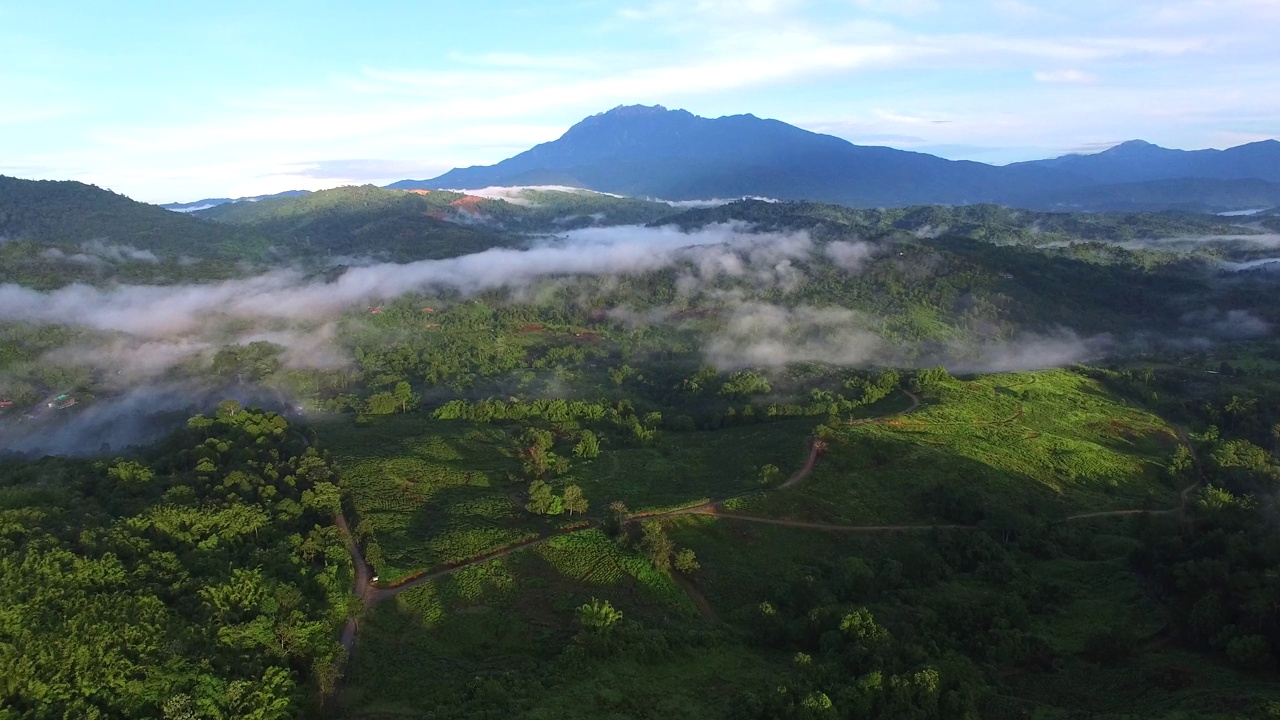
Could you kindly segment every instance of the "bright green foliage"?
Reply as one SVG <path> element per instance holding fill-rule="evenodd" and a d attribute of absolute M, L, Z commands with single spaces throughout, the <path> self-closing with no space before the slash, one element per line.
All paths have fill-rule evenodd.
<path fill-rule="evenodd" d="M 595 633 L 606 634 L 623 618 L 623 613 L 614 608 L 607 600 L 603 601 L 597 598 L 592 598 L 591 602 L 578 607 L 577 612 L 578 621 L 584 629 Z"/>
<path fill-rule="evenodd" d="M 339 500 L 325 457 L 312 448 L 303 448 L 279 416 L 225 405 L 216 419 L 196 422 L 139 459 L 97 465 L 53 460 L 8 463 L 0 474 L 0 524 L 6 528 L 0 547 L 0 636 L 0 706 L 17 717 L 111 717 L 294 718 L 314 711 L 313 688 L 332 690 L 332 667 L 341 651 L 334 638 L 350 589 L 349 560 L 330 522 Z M 223 470 L 210 473 L 191 470 L 197 458 Z M 43 478 L 41 493 L 22 492 L 34 478 Z"/>
<path fill-rule="evenodd" d="M 582 492 L 581 488 L 576 485 L 569 485 L 564 488 L 562 496 L 564 510 L 571 515 L 575 513 L 580 514 L 586 513 L 589 507 L 588 502 Z"/>
<path fill-rule="evenodd" d="M 369 397 L 367 403 L 366 410 L 369 414 L 376 415 L 388 415 L 393 413 L 400 408 L 400 403 L 393 393 L 377 393 Z"/>
<path fill-rule="evenodd" d="M 117 460 L 114 464 L 108 467 L 106 473 L 108 477 L 125 485 L 146 485 L 154 479 L 155 475 L 151 469 L 139 462 L 135 461 Z"/>
<path fill-rule="evenodd" d="M 405 381 L 401 381 L 396 384 L 393 395 L 400 406 L 401 412 L 408 412 L 411 406 L 417 405 L 417 396 L 413 393 L 411 385 Z"/>
<path fill-rule="evenodd" d="M 595 434 L 589 430 L 584 430 L 581 434 L 579 440 L 573 451 L 575 456 L 585 459 L 592 459 L 598 457 L 600 452 L 599 440 Z"/>
<path fill-rule="evenodd" d="M 721 394 L 735 396 L 761 395 L 771 392 L 772 388 L 769 382 L 761 373 L 751 370 L 744 370 L 733 374 L 724 384 L 721 389 Z"/>
<path fill-rule="evenodd" d="M 700 569 L 700 565 L 693 550 L 689 548 L 681 548 L 675 555 L 673 562 L 675 569 L 684 573 L 691 573 Z"/>

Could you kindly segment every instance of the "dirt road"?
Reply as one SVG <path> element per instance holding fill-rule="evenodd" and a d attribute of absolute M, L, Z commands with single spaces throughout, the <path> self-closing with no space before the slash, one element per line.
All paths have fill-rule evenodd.
<path fill-rule="evenodd" d="M 411 577 L 396 584 L 378 587 L 372 583 L 372 574 L 350 531 L 345 516 L 336 515 L 333 522 L 341 531 L 355 568 L 355 595 L 361 599 L 364 608 L 368 608 L 424 583 L 443 578 L 464 569 L 548 542 L 554 538 L 598 527 L 596 522 L 519 543 L 503 549 L 477 556 L 450 566 Z M 722 510 L 728 498 L 723 498 L 680 509 L 632 515 L 626 523 L 684 515 L 700 515 L 758 524 L 845 533 L 905 533 L 938 530 L 976 530 L 978 525 L 940 524 L 852 525 L 781 519 L 727 513 Z M 1165 510 L 1132 509 L 1079 514 L 1066 517 L 1065 521 L 1146 514 L 1163 515 L 1183 512 L 1191 495 L 1203 482 L 1203 472 L 1193 450 L 1198 480 L 1180 492 L 1180 501 L 1177 507 Z M 781 490 L 796 486 L 810 475 L 826 446 L 822 441 L 814 440 L 801 467 L 774 489 Z M 715 610 L 687 579 L 676 578 L 676 582 L 687 592 L 705 618 L 715 619 Z M 358 617 L 350 617 L 344 626 L 341 642 L 349 659 L 354 651 L 359 628 Z M 859 424 L 882 421 L 911 412 L 921 405 L 921 399 L 912 392 L 903 390 L 912 400 L 911 406 L 900 413 L 854 421 Z M 1192 447 L 1185 433 L 1179 428 L 1179 436 L 1187 446 Z M 1022 416 L 1020 407 L 1016 416 L 999 422 L 1011 422 Z"/>
<path fill-rule="evenodd" d="M 339 513 L 333 517 L 333 522 L 340 532 L 353 564 L 355 579 L 353 593 L 367 607 L 372 590 L 372 572 L 357 544 L 344 515 Z M 349 616 L 344 626 L 340 641 L 345 650 L 347 659 L 353 654 L 359 627 L 359 619 L 357 615 Z"/>

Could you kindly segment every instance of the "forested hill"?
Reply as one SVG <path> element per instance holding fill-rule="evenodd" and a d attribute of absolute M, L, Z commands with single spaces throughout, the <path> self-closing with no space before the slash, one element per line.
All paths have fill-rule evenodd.
<path fill-rule="evenodd" d="M 135 201 L 119 194 L 90 185 L 71 181 L 36 181 L 0 176 L 0 238 L 71 249 L 85 243 L 96 242 L 151 253 L 162 258 L 256 259 L 263 256 L 271 242 L 266 237 L 252 230 L 221 225 Z"/>
<path fill-rule="evenodd" d="M 345 187 L 292 197 L 271 198 L 252 203 L 228 203 L 191 213 L 197 217 L 218 221 L 227 225 L 249 228 L 273 238 L 289 253 L 305 257 L 344 256 L 361 256 L 400 261 L 449 257 L 477 252 L 510 242 L 494 227 L 485 227 L 449 204 L 463 197 L 455 193 L 417 194 L 366 186 Z"/>
<path fill-rule="evenodd" d="M 669 205 L 590 192 L 527 189 L 514 194 L 511 199 L 487 198 L 446 191 L 403 191 L 366 185 L 343 187 L 292 197 L 273 198 L 253 203 L 224 204 L 193 213 L 200 217 L 250 227 L 272 237 L 295 252 L 380 257 L 401 261 L 458 256 L 517 241 L 509 232 L 553 232 L 598 225 L 641 224 L 676 213 Z"/>
<path fill-rule="evenodd" d="M 748 222 L 761 229 L 806 229 L 834 237 L 848 235 L 871 238 L 913 234 L 919 237 L 951 236 L 998 242 L 1045 244 L 1056 242 L 1122 241 L 1204 236 L 1249 234 L 1254 231 L 1223 218 L 1206 215 L 1161 213 L 1075 213 L 1030 211 L 988 204 L 955 207 L 929 206 L 867 210 L 820 203 L 743 200 L 716 207 L 690 210 L 663 221 L 675 223 L 686 229 L 735 220 Z"/>

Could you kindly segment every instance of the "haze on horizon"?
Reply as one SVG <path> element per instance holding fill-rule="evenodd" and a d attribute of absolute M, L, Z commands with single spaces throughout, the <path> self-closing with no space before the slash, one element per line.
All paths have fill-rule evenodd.
<path fill-rule="evenodd" d="M 663 104 L 710 117 L 749 112 L 851 140 L 992 163 L 1096 151 L 1135 137 L 1175 148 L 1226 147 L 1276 136 L 1280 123 L 1279 0 L 1168 0 L 1160 2 L 985 0 L 962 5 L 934 0 L 800 0 L 579 2 L 456 4 L 385 3 L 376 8 L 273 2 L 269 6 L 232 0 L 214 12 L 178 5 L 162 14 L 144 5 L 115 6 L 69 1 L 0 5 L 0 94 L 0 175 L 88 181 L 153 203 L 437 176 L 453 167 L 492 163 L 558 136 L 580 118 L 620 104 Z"/>

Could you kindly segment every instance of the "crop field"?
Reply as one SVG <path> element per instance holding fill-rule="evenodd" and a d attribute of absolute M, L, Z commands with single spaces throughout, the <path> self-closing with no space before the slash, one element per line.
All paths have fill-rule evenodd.
<path fill-rule="evenodd" d="M 599 530 L 586 530 L 553 538 L 543 544 L 472 566 L 416 587 L 371 610 L 360 640 L 378 651 L 357 653 L 352 675 L 353 694 L 347 701 L 363 710 L 352 717 L 408 717 L 470 696 L 477 678 L 521 671 L 538 673 L 537 667 L 561 668 L 566 659 L 556 657 L 573 645 L 576 608 L 596 597 L 607 600 L 641 627 L 651 625 L 684 633 L 710 633 L 706 641 L 689 648 L 653 649 L 656 655 L 611 657 L 548 680 L 552 687 L 519 690 L 547 709 L 549 719 L 567 698 L 606 710 L 635 704 L 641 714 L 622 717 L 654 717 L 665 708 L 666 717 L 699 717 L 688 713 L 702 706 L 695 679 L 708 684 L 751 681 L 763 668 L 762 659 L 709 642 L 711 638 L 727 639 L 703 627 L 691 602 L 668 576 L 637 556 L 625 552 Z M 640 684 L 636 698 L 612 692 L 620 681 Z M 675 707 L 669 693 L 687 695 Z"/>
<path fill-rule="evenodd" d="M 904 522 L 971 522 L 979 517 L 960 517 L 928 498 L 952 494 L 980 515 L 995 506 L 1010 505 L 1050 517 L 1097 511 L 1171 507 L 1177 503 L 1177 490 L 1161 471 L 1178 442 L 1176 431 L 1155 416 L 1109 395 L 1095 382 L 1066 370 L 981 377 L 972 381 L 950 381 L 930 389 L 926 404 L 908 416 L 841 427 L 811 478 L 795 488 L 730 504 L 735 512 L 853 524 Z"/>
<path fill-rule="evenodd" d="M 760 467 L 773 465 L 786 471 L 800 464 L 807 450 L 806 443 L 818 420 L 802 417 L 753 425 L 725 428 L 715 431 L 662 433 L 655 446 L 607 448 L 596 460 L 574 464 L 564 482 L 579 484 L 594 506 L 601 507 L 615 500 L 622 500 L 634 513 L 683 505 L 698 501 L 735 495 L 760 488 Z"/>
<path fill-rule="evenodd" d="M 723 712 L 708 688 L 737 699 L 794 681 L 797 658 L 822 651 L 818 638 L 782 640 L 776 635 L 862 606 L 903 646 L 931 642 L 929 653 L 958 653 L 970 659 L 940 666 L 957 678 L 986 667 L 992 695 L 982 702 L 989 717 L 1061 717 L 1063 706 L 1098 715 L 1197 707 L 1208 718 L 1231 717 L 1232 701 L 1201 689 L 1200 666 L 1170 639 L 1172 617 L 1131 565 L 1139 521 L 1125 516 L 1063 522 L 1072 514 L 1177 508 L 1179 487 L 1165 469 L 1182 436 L 1177 428 L 1077 371 L 1045 371 L 938 380 L 916 391 L 920 404 L 902 392 L 818 429 L 819 417 L 805 417 L 703 431 L 663 431 L 643 445 L 601 426 L 601 455 L 594 459 L 571 457 L 567 473 L 547 477 L 556 493 L 571 484 L 581 487 L 591 506 L 582 521 L 600 523 L 610 502 L 622 500 L 633 513 L 684 507 L 727 496 L 723 514 L 868 528 L 795 527 L 701 514 L 674 514 L 659 519 L 675 547 L 692 549 L 700 567 L 686 572 L 658 570 L 639 546 L 625 547 L 596 525 L 565 532 L 575 518 L 535 516 L 524 509 L 524 487 L 509 424 L 390 417 L 347 431 L 334 450 L 362 519 L 365 541 L 393 573 L 435 568 L 532 538 L 550 539 L 416 586 L 368 612 L 360 639 L 378 652 L 356 652 L 345 704 L 360 718 L 447 716 L 451 707 L 521 707 L 521 717 L 703 717 Z M 589 656 L 576 609 L 596 598 L 607 601 L 627 619 L 605 653 Z M 1272 691 L 1224 666 L 1213 665 L 1212 687 L 1237 687 L 1253 708 Z M 800 467 L 814 432 L 827 436 L 828 448 L 809 476 L 782 490 L 775 485 Z M 1117 633 L 1124 653 L 1114 663 L 1095 656 L 1106 633 Z M 1021 518 L 1020 540 L 996 530 L 1003 517 Z M 778 466 L 770 482 L 761 482 L 765 465 Z"/>
<path fill-rule="evenodd" d="M 380 417 L 367 427 L 338 426 L 323 429 L 359 518 L 357 532 L 364 540 L 369 561 L 383 580 L 392 580 L 420 571 L 467 559 L 536 536 L 540 530 L 508 496 L 507 473 L 517 470 L 516 462 L 504 454 L 505 434 L 499 430 L 462 423 L 424 422 L 420 415 Z"/>
<path fill-rule="evenodd" d="M 421 414 L 377 417 L 369 425 L 322 427 L 360 520 L 357 532 L 365 542 L 368 559 L 383 580 L 391 581 L 422 571 L 465 560 L 555 531 L 554 523 L 523 510 L 525 482 L 516 480 L 521 467 L 512 450 L 512 438 L 502 426 L 458 421 L 423 421 Z M 557 491 L 570 483 L 580 486 L 595 515 L 617 499 L 636 512 L 670 507 L 759 489 L 761 466 L 788 468 L 800 462 L 815 421 L 806 417 L 707 432 L 663 432 L 653 445 L 609 448 L 594 460 L 573 459 L 568 473 L 551 481 Z"/>

